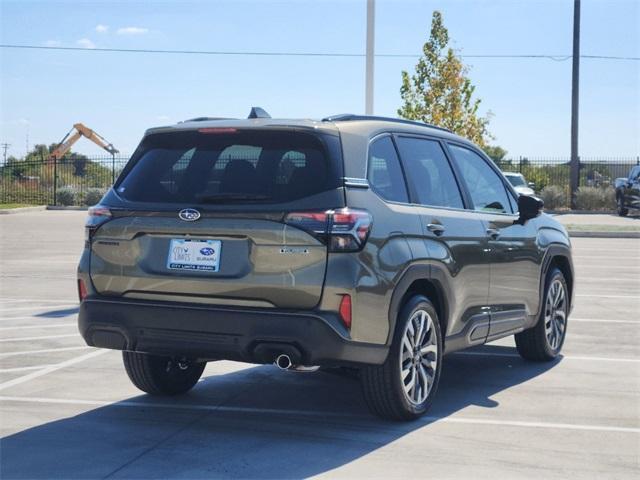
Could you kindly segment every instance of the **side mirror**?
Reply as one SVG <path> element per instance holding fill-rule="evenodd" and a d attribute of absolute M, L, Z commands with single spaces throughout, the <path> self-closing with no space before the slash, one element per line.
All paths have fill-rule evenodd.
<path fill-rule="evenodd" d="M 535 189 L 535 183 L 533 182 L 528 182 L 528 187 L 532 189 Z"/>
<path fill-rule="evenodd" d="M 519 217 L 516 223 L 523 225 L 527 221 L 537 217 L 541 214 L 544 204 L 543 200 L 535 196 L 521 195 L 518 198 L 518 203 Z"/>

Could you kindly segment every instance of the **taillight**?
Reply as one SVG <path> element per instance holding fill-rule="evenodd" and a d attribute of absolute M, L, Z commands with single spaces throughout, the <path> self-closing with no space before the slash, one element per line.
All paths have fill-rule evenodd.
<path fill-rule="evenodd" d="M 79 301 L 81 302 L 85 299 L 87 295 L 87 291 L 86 286 L 83 280 L 78 278 L 77 282 L 78 290 Z"/>
<path fill-rule="evenodd" d="M 101 205 L 96 205 L 88 208 L 88 217 L 85 224 L 85 241 L 90 241 L 93 234 L 97 228 L 99 226 L 109 220 L 112 216 L 112 214 L 108 207 Z"/>
<path fill-rule="evenodd" d="M 321 212 L 293 212 L 286 215 L 285 222 L 310 233 L 325 243 L 331 252 L 348 252 L 362 249 L 368 238 L 372 224 L 372 218 L 369 212 L 363 210 L 343 208 Z"/>
<path fill-rule="evenodd" d="M 339 308 L 339 313 L 342 320 L 345 326 L 349 329 L 351 328 L 352 320 L 352 313 L 351 296 L 345 293 L 342 297 Z"/>

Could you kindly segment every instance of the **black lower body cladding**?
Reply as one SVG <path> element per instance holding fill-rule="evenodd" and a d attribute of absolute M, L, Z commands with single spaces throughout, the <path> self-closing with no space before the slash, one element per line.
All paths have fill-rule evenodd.
<path fill-rule="evenodd" d="M 281 353 L 299 352 L 300 364 L 313 365 L 381 364 L 385 360 L 388 350 L 387 346 L 350 341 L 336 314 L 318 311 L 284 311 L 272 309 L 244 309 L 216 307 L 199 304 L 156 302 L 126 299 L 111 299 L 107 297 L 89 297 L 81 303 L 79 317 L 79 331 L 89 346 L 141 352 L 159 355 L 182 356 L 206 361 L 224 359 L 256 363 L 271 363 Z"/>

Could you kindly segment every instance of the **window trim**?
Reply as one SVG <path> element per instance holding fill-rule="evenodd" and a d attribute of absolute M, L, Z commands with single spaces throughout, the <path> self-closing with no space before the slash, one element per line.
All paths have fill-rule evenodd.
<path fill-rule="evenodd" d="M 446 140 L 446 149 L 449 151 L 460 177 L 465 189 L 469 196 L 469 207 L 467 211 L 483 214 L 517 217 L 520 212 L 491 212 L 479 210 L 476 210 L 469 190 L 465 180 L 462 175 L 458 161 L 448 147 L 451 145 L 468 150 L 479 155 L 482 160 L 498 175 L 507 196 L 511 195 L 517 207 L 518 201 L 517 202 L 518 196 L 513 189 L 500 170 L 490 158 L 474 145 L 450 140 Z M 511 205 L 509 201 L 509 209 L 511 209 Z"/>

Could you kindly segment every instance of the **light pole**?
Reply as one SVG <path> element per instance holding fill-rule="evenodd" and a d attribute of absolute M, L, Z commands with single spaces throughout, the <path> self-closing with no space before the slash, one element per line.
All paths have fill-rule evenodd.
<path fill-rule="evenodd" d="M 375 0 L 367 0 L 367 7 L 366 46 L 366 72 L 365 95 L 365 115 L 373 115 L 373 109 L 374 99 L 373 95 L 374 87 L 374 54 L 375 32 Z"/>
<path fill-rule="evenodd" d="M 579 186 L 579 172 L 580 168 L 579 159 L 578 139 L 579 109 L 579 77 L 580 55 L 580 0 L 574 0 L 573 39 L 572 74 L 572 90 L 571 113 L 571 148 L 570 171 L 570 182 L 571 208 L 576 210 L 576 192 Z"/>

